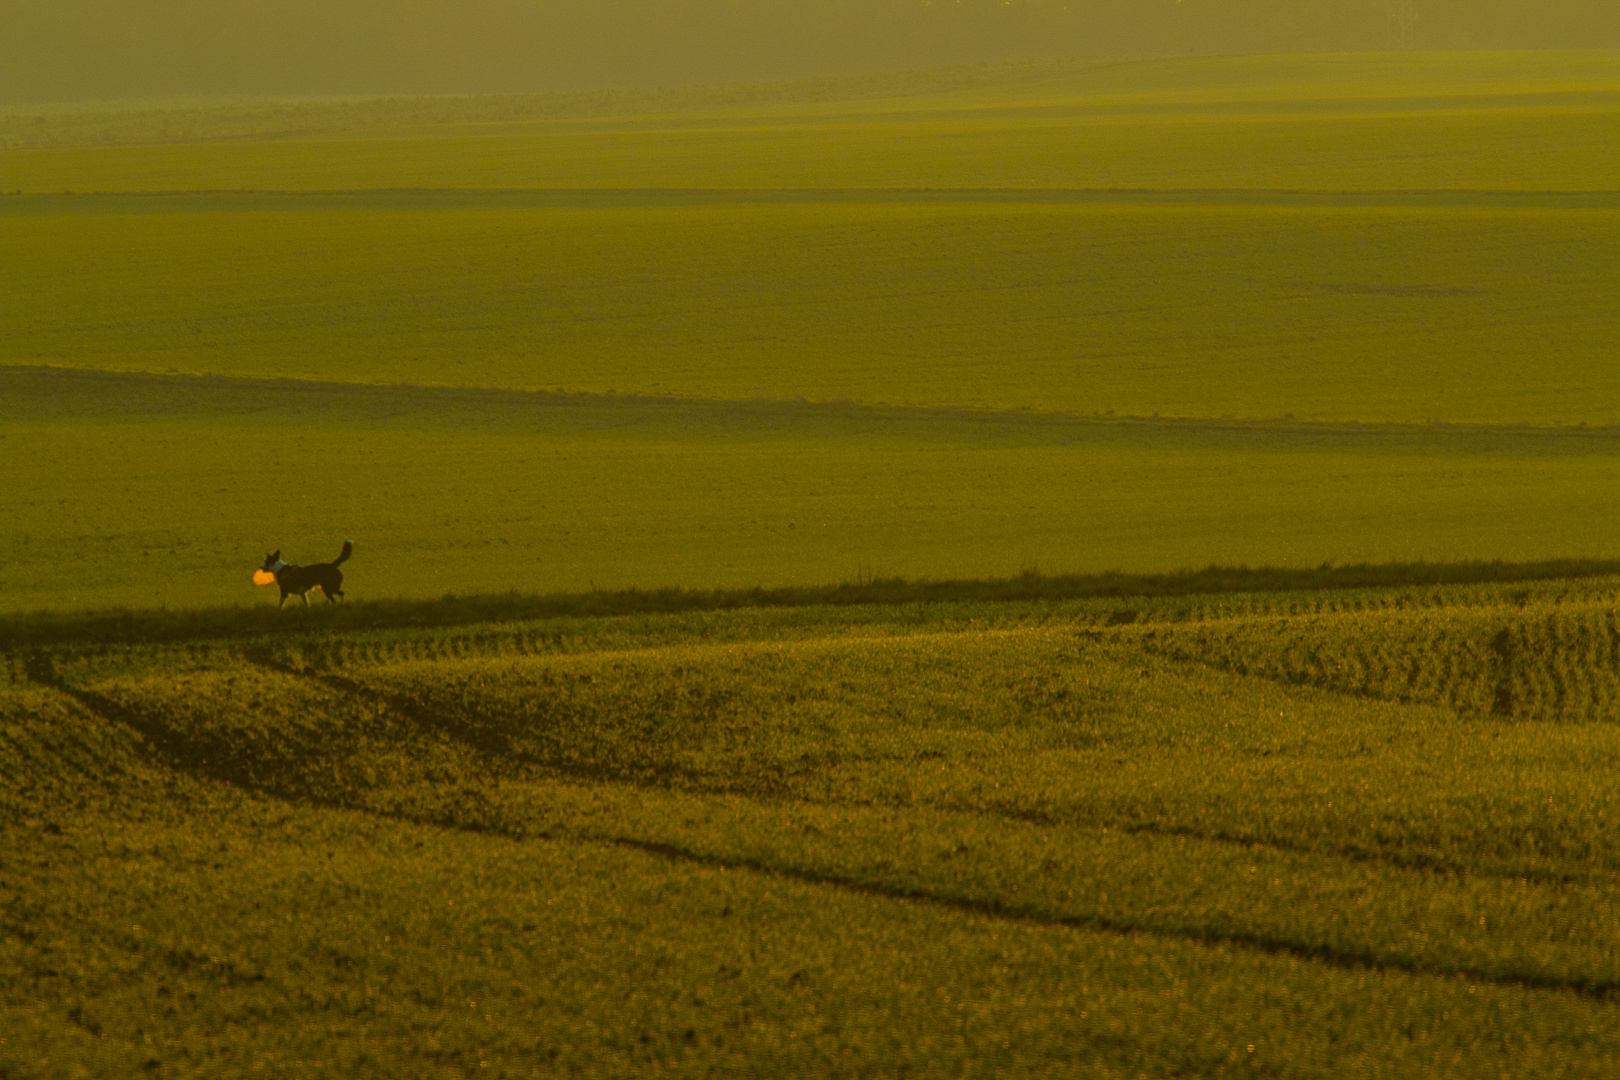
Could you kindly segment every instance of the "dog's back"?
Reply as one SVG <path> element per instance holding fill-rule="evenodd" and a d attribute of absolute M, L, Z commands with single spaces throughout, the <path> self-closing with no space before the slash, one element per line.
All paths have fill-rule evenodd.
<path fill-rule="evenodd" d="M 336 603 L 344 594 L 342 588 L 343 575 L 337 567 L 350 558 L 353 552 L 352 542 L 346 540 L 337 559 L 329 563 L 295 566 L 281 562 L 278 551 L 267 557 L 263 568 L 274 575 L 280 591 L 280 603 L 284 604 L 286 597 L 298 594 L 308 606 L 307 592 L 314 588 L 320 588 L 331 603 Z"/>

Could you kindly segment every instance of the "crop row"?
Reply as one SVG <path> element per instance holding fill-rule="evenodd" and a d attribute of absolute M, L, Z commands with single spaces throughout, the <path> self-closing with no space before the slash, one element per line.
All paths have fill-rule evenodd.
<path fill-rule="evenodd" d="M 1409 611 L 1362 612 L 1300 618 L 1277 618 L 1213 623 L 1147 632 L 1143 644 L 1166 655 L 1213 664 L 1243 674 L 1254 674 L 1394 700 L 1439 704 L 1467 713 L 1526 720 L 1597 721 L 1620 719 L 1620 614 L 1610 601 L 1583 604 L 1511 606 Z"/>
<path fill-rule="evenodd" d="M 1620 725 L 1507 726 L 1435 708 L 1362 699 L 1169 661 L 1092 630 L 1036 629 L 680 647 L 618 653 L 349 666 L 341 673 L 227 662 L 214 669 L 93 679 L 77 691 L 194 770 L 278 795 L 513 836 L 564 835 L 650 844 L 712 858 L 1059 919 L 1156 930 L 1423 969 L 1601 989 L 1620 974 L 1620 943 L 1609 916 L 1619 869 L 1612 837 Z"/>
<path fill-rule="evenodd" d="M 644 649 L 663 646 L 758 641 L 812 641 L 838 637 L 1034 627 L 1107 628 L 1140 624 L 1223 622 L 1363 614 L 1373 619 L 1406 619 L 1420 613 L 1522 608 L 1531 605 L 1556 612 L 1567 607 L 1614 607 L 1620 599 L 1620 584 L 1611 578 L 1570 581 L 1191 596 L 1062 599 L 1016 602 L 940 602 L 702 611 L 617 617 L 564 617 L 434 628 L 309 634 L 268 650 L 281 661 L 320 670 L 426 661 L 512 658 Z M 1419 652 L 1429 647 L 1420 636 L 1405 643 Z"/>
<path fill-rule="evenodd" d="M 1061 894 L 1032 898 L 1026 918 L 928 903 L 918 880 L 908 900 L 888 890 L 772 873 L 764 845 L 779 844 L 775 858 L 857 872 L 861 849 L 885 851 L 913 872 L 981 865 L 985 853 L 1029 856 L 1016 836 L 917 828 L 870 814 L 850 824 L 811 808 L 746 806 L 734 834 L 716 832 L 729 808 L 675 796 L 533 783 L 522 790 L 529 815 L 572 807 L 582 825 L 680 841 L 651 851 L 589 839 L 527 840 L 260 798 L 159 790 L 163 812 L 126 785 L 113 806 L 88 815 L 67 810 L 75 791 L 0 830 L 5 899 L 0 912 L 0 1067 L 22 1076 L 220 1076 L 223 1061 L 250 1062 L 265 1075 L 529 1076 L 535 1068 L 576 1076 L 926 1075 L 963 1046 L 986 1065 L 963 1073 L 1019 1077 L 1482 1075 L 1612 1076 L 1617 1048 L 1612 1003 L 1562 992 L 1303 959 L 1166 934 L 1127 934 L 1039 917 Z M 1132 846 L 1122 835 L 1112 850 L 1071 846 L 1052 859 L 1107 858 Z M 816 826 L 848 850 L 831 859 L 804 846 Z M 1233 876 L 1278 878 L 1269 862 L 1250 858 Z M 1051 876 L 1009 865 L 1024 883 Z M 990 881 L 954 883 L 986 893 Z"/>

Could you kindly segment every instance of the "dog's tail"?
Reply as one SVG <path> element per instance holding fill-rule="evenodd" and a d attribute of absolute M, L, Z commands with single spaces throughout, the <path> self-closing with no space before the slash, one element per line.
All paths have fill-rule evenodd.
<path fill-rule="evenodd" d="M 346 540 L 343 545 L 339 557 L 331 564 L 334 566 L 341 564 L 351 557 L 353 550 L 353 545 L 351 541 Z"/>

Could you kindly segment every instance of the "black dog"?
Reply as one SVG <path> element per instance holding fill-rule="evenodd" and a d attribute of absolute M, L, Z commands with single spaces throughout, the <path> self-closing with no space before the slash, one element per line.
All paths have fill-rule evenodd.
<path fill-rule="evenodd" d="M 351 557 L 353 549 L 352 541 L 345 541 L 338 558 L 331 563 L 306 566 L 294 566 L 281 561 L 279 550 L 267 556 L 260 569 L 274 577 L 281 593 L 279 606 L 283 606 L 288 595 L 299 595 L 307 608 L 309 603 L 307 593 L 311 588 L 321 588 L 330 603 L 336 603 L 344 594 L 341 587 L 342 575 L 337 567 Z"/>

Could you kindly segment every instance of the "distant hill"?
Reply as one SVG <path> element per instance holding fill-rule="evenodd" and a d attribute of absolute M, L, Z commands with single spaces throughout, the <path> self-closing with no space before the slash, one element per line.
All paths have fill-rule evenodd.
<path fill-rule="evenodd" d="M 288 0 L 272 4 L 239 0 L 0 0 L 0 104 L 190 97 L 523 93 L 732 83 L 1044 58 L 1096 58 L 1214 53 L 1360 51 L 1390 48 L 1461 49 L 1587 48 L 1620 46 L 1620 5 L 1592 0 L 1104 0 L 661 0 Z"/>

